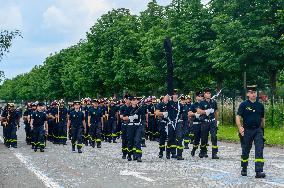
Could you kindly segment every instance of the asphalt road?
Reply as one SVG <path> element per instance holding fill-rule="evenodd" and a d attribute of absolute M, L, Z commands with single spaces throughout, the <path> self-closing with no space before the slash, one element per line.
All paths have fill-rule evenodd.
<path fill-rule="evenodd" d="M 266 147 L 264 154 L 266 161 L 264 169 L 268 177 L 261 180 L 254 178 L 254 151 L 252 151 L 248 171 L 248 177 L 241 177 L 240 172 L 240 145 L 231 143 L 219 142 L 219 160 L 205 159 L 190 156 L 190 150 L 185 150 L 184 154 L 185 160 L 183 161 L 161 159 L 157 158 L 158 152 L 158 143 L 147 141 L 147 148 L 143 148 L 143 163 L 138 163 L 134 161 L 129 162 L 125 160 L 121 159 L 121 143 L 103 143 L 101 149 L 93 148 L 89 146 L 83 148 L 83 153 L 79 154 L 71 151 L 71 145 L 69 140 L 67 146 L 47 144 L 47 148 L 44 153 L 34 152 L 25 142 L 25 135 L 23 125 L 18 132 L 18 149 L 7 149 L 3 144 L 2 126 L 0 130 L 0 188 L 27 187 L 90 187 L 94 188 L 109 187 L 122 188 L 151 187 L 153 188 L 160 187 L 164 188 L 183 187 L 284 187 L 284 150 L 279 148 Z"/>

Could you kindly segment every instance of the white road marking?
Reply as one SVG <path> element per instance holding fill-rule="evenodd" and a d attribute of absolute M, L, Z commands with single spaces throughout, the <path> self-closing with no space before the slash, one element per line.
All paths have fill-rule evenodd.
<path fill-rule="evenodd" d="M 35 168 L 30 161 L 21 154 L 21 153 L 14 151 L 11 150 L 16 157 L 24 164 L 26 168 L 32 172 L 43 182 L 46 187 L 51 188 L 60 188 L 64 186 L 61 186 L 48 177 L 42 172 Z M 2 136 L 0 136 L 0 141 L 4 143 L 4 140 Z"/>
<path fill-rule="evenodd" d="M 204 169 L 212 171 L 219 172 L 223 173 L 230 174 L 230 172 L 216 169 L 215 168 L 207 167 L 199 165 L 191 165 L 191 167 L 195 167 Z"/>
<path fill-rule="evenodd" d="M 284 164 L 271 164 L 271 165 L 276 167 L 279 168 L 284 169 Z"/>
<path fill-rule="evenodd" d="M 280 183 L 273 182 L 265 180 L 261 180 L 259 181 L 267 184 L 269 184 L 279 187 L 284 187 L 284 184 Z"/>
<path fill-rule="evenodd" d="M 137 178 L 142 179 L 149 182 L 153 182 L 156 180 L 153 180 L 153 179 L 142 176 L 141 174 L 147 174 L 145 173 L 137 172 L 125 170 L 121 171 L 120 170 L 120 175 L 127 176 L 133 176 Z"/>

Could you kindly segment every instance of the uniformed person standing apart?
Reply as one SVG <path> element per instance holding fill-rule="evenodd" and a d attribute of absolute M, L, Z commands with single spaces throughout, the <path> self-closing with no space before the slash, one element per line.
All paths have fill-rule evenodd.
<path fill-rule="evenodd" d="M 19 123 L 20 116 L 19 114 L 15 109 L 14 103 L 8 103 L 7 108 L 8 109 L 4 110 L 1 116 L 3 128 L 5 129 L 5 133 L 4 137 L 5 141 L 5 145 L 9 148 L 10 146 L 14 148 L 17 148 L 17 134 L 16 136 L 17 127 Z"/>
<path fill-rule="evenodd" d="M 75 146 L 77 145 L 78 153 L 82 153 L 83 140 L 82 136 L 84 131 L 85 134 L 86 132 L 86 126 L 84 114 L 81 110 L 80 112 L 80 106 L 81 102 L 79 101 L 74 101 L 74 110 L 70 112 L 70 113 L 67 125 L 69 131 L 70 126 L 72 126 L 71 131 L 72 129 L 72 141 L 71 139 L 72 147 L 72 151 L 75 151 Z M 77 141 L 77 144 L 76 143 Z"/>
<path fill-rule="evenodd" d="M 220 159 L 217 155 L 218 151 L 217 138 L 217 130 L 218 124 L 217 126 L 218 118 L 218 114 L 217 110 L 218 110 L 216 101 L 211 99 L 211 90 L 207 87 L 204 91 L 204 100 L 200 102 L 199 109 L 198 107 L 197 113 L 202 115 L 201 116 L 202 121 L 201 126 L 201 151 L 199 155 L 200 158 L 207 157 L 208 157 L 207 152 L 208 136 L 210 131 L 210 133 L 212 146 L 212 159 Z"/>
<path fill-rule="evenodd" d="M 241 143 L 242 149 L 241 164 L 242 168 L 241 175 L 243 176 L 247 176 L 247 170 L 249 155 L 253 141 L 255 146 L 255 166 L 256 178 L 265 178 L 265 173 L 263 172 L 264 160 L 263 156 L 264 142 L 264 134 L 263 130 L 265 124 L 264 111 L 264 106 L 260 102 L 256 101 L 257 94 L 256 90 L 256 86 L 248 86 L 247 89 L 247 95 L 248 99 L 240 104 L 237 114 L 236 119 L 236 123 L 239 130 L 240 135 L 242 136 L 241 141 L 242 139 L 242 145 Z M 241 117 L 243 121 L 243 126 L 241 123 Z"/>
<path fill-rule="evenodd" d="M 33 130 L 33 139 L 34 151 L 36 152 L 38 148 L 40 148 L 40 152 L 44 152 L 45 143 L 44 145 L 45 137 L 45 135 L 48 134 L 48 130 L 47 117 L 46 113 L 44 111 L 44 103 L 38 103 L 37 108 L 37 110 L 32 114 L 31 119 L 30 125 L 32 130 Z"/>

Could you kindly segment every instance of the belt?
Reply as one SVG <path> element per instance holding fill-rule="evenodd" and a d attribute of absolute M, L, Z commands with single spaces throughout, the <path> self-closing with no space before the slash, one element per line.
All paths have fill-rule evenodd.
<path fill-rule="evenodd" d="M 210 122 L 217 120 L 214 118 L 212 119 L 203 119 L 205 120 L 203 121 Z"/>
<path fill-rule="evenodd" d="M 132 123 L 127 124 L 132 126 L 133 125 L 139 125 L 137 126 L 141 125 L 141 122 L 135 123 L 132 122 Z"/>
<path fill-rule="evenodd" d="M 193 122 L 193 125 L 197 125 L 202 123 L 201 122 Z"/>

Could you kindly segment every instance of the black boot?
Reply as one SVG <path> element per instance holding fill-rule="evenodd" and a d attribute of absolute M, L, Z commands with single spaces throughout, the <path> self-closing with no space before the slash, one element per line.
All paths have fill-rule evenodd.
<path fill-rule="evenodd" d="M 126 159 L 127 154 L 123 153 L 122 159 Z"/>
<path fill-rule="evenodd" d="M 201 158 L 205 157 L 204 156 L 204 152 L 202 151 L 200 151 L 199 156 Z"/>
<path fill-rule="evenodd" d="M 163 153 L 164 152 L 160 151 L 158 156 L 160 157 L 158 158 L 163 158 Z"/>
<path fill-rule="evenodd" d="M 146 147 L 145 140 L 144 138 L 142 141 L 141 147 Z"/>
<path fill-rule="evenodd" d="M 187 143 L 184 144 L 184 149 L 189 149 L 189 144 Z"/>
<path fill-rule="evenodd" d="M 247 168 L 243 167 L 241 173 L 242 176 L 247 176 Z"/>
<path fill-rule="evenodd" d="M 80 149 L 78 149 L 78 153 L 82 153 L 82 150 Z"/>
<path fill-rule="evenodd" d="M 208 158 L 208 155 L 206 151 L 204 154 L 205 159 L 206 158 Z"/>
<path fill-rule="evenodd" d="M 132 161 L 132 158 L 130 154 L 128 154 L 128 158 L 127 156 L 128 161 Z"/>
<path fill-rule="evenodd" d="M 218 159 L 220 158 L 216 155 L 218 154 L 212 154 L 212 159 Z"/>
<path fill-rule="evenodd" d="M 185 159 L 181 156 L 177 156 L 177 160 L 183 160 Z"/>
<path fill-rule="evenodd" d="M 75 145 L 72 145 L 72 151 L 75 152 Z"/>
<path fill-rule="evenodd" d="M 40 152 L 44 152 L 44 149 L 42 148 L 40 148 Z"/>
<path fill-rule="evenodd" d="M 101 148 L 101 143 L 99 143 L 101 142 L 97 143 L 97 148 Z"/>
<path fill-rule="evenodd" d="M 255 178 L 265 178 L 266 176 L 267 175 L 263 172 L 256 172 L 256 174 Z"/>
<path fill-rule="evenodd" d="M 194 157 L 195 155 L 196 149 L 194 147 L 191 152 L 191 156 Z"/>
<path fill-rule="evenodd" d="M 166 152 L 166 158 L 169 159 L 170 159 L 170 151 L 167 147 Z"/>
<path fill-rule="evenodd" d="M 172 154 L 171 157 L 172 158 L 177 158 L 177 155 L 176 154 Z"/>
<path fill-rule="evenodd" d="M 137 160 L 137 162 L 142 162 L 142 161 L 141 157 L 138 157 Z"/>
<path fill-rule="evenodd" d="M 34 147 L 34 151 L 37 152 L 37 147 Z"/>

